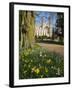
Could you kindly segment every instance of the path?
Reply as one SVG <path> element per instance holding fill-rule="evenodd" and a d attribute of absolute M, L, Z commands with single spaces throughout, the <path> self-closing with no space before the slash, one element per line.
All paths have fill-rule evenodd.
<path fill-rule="evenodd" d="M 64 56 L 64 46 L 62 45 L 51 44 L 41 43 L 36 43 L 38 44 L 42 47 L 48 49 L 50 51 L 58 53 L 63 56 Z"/>

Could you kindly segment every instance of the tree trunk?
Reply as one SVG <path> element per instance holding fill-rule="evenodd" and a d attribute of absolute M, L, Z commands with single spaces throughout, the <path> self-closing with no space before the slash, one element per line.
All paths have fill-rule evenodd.
<path fill-rule="evenodd" d="M 34 23 L 35 25 L 34 19 L 35 21 L 34 14 L 32 11 L 21 11 L 22 13 L 21 12 L 22 15 L 18 18 L 22 17 L 21 22 L 19 22 L 21 27 L 20 32 L 21 30 L 21 36 L 20 34 L 21 37 L 20 44 L 22 48 L 32 48 L 32 47 L 34 43 L 34 31 L 35 27 Z"/>

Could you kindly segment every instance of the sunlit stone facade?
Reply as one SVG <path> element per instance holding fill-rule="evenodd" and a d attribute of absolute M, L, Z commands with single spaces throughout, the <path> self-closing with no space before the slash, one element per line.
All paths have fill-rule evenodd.
<path fill-rule="evenodd" d="M 40 25 L 36 25 L 35 28 L 35 34 L 37 37 L 42 36 L 52 37 L 52 26 L 49 27 L 48 25 L 44 23 L 42 27 Z"/>

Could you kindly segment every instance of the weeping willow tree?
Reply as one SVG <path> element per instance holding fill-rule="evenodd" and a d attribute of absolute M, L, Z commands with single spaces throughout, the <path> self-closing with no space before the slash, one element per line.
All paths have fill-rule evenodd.
<path fill-rule="evenodd" d="M 32 11 L 19 11 L 19 37 L 20 47 L 23 48 L 21 47 L 26 48 L 32 48 L 33 45 L 35 40 L 34 39 L 34 35 L 35 25 L 35 21 L 34 12 Z"/>

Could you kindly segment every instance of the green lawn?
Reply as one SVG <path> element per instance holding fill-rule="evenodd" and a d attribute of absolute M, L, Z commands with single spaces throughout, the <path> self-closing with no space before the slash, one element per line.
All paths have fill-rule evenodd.
<path fill-rule="evenodd" d="M 64 75 L 64 57 L 61 56 L 56 53 L 52 52 L 47 51 L 49 50 L 44 49 L 37 45 L 35 45 L 31 50 L 30 48 L 26 50 L 27 49 L 23 49 L 19 51 L 19 79 L 24 79 L 39 78 L 43 78 L 58 77 L 63 77 Z"/>

